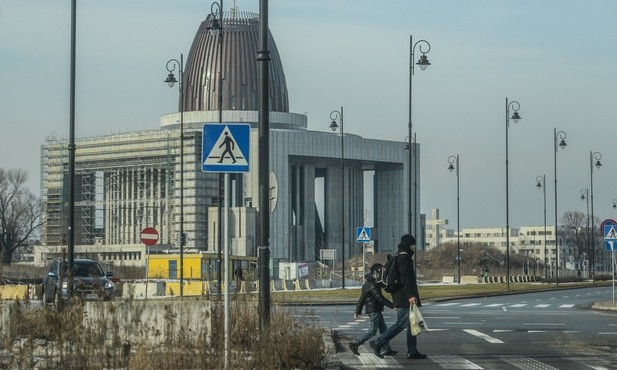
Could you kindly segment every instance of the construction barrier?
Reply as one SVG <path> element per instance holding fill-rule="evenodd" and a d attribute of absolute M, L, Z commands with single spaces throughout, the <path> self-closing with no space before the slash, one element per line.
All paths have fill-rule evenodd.
<path fill-rule="evenodd" d="M 30 292 L 29 285 L 0 285 L 0 300 L 19 300 L 24 301 L 28 300 L 30 296 Z"/>

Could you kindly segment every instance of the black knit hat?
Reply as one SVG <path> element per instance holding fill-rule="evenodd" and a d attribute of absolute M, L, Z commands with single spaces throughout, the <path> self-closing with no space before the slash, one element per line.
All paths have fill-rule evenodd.
<path fill-rule="evenodd" d="M 416 244 L 416 240 L 415 239 L 412 235 L 408 234 L 406 234 L 401 237 L 401 244 L 403 244 L 407 246 L 411 246 Z"/>

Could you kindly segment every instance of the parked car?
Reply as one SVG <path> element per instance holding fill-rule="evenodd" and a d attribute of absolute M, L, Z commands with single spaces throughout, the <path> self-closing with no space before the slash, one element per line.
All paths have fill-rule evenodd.
<path fill-rule="evenodd" d="M 114 275 L 112 272 L 105 273 L 98 262 L 92 259 L 87 258 L 85 259 L 75 259 L 73 269 L 73 295 L 81 299 L 88 300 L 110 300 L 114 298 L 116 294 L 116 287 L 110 278 Z M 63 300 L 68 299 L 68 262 L 63 262 L 62 259 L 54 259 L 49 266 L 47 273 L 43 280 L 43 298 L 46 303 L 53 303 L 57 293 L 57 289 L 61 288 L 60 295 Z"/>

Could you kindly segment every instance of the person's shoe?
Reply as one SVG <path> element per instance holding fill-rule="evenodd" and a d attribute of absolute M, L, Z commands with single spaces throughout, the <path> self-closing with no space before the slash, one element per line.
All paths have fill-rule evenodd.
<path fill-rule="evenodd" d="M 426 354 L 422 354 L 418 352 L 416 353 L 407 355 L 407 359 L 423 359 L 427 358 L 427 356 Z"/>
<path fill-rule="evenodd" d="M 394 356 L 399 352 L 391 349 L 389 349 L 389 350 L 383 353 L 381 353 L 385 356 Z"/>
<path fill-rule="evenodd" d="M 381 354 L 381 347 L 378 347 L 375 342 L 376 341 L 370 341 L 369 344 L 372 349 L 373 349 L 374 353 L 377 357 L 381 358 L 385 357 Z"/>
<path fill-rule="evenodd" d="M 349 346 L 351 350 L 355 355 L 359 356 L 360 354 L 358 350 L 358 344 L 352 341 L 353 342 L 349 342 Z"/>

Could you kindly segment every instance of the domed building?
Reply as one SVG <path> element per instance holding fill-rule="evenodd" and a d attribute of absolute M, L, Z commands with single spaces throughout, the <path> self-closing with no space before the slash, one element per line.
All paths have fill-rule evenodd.
<path fill-rule="evenodd" d="M 182 92 L 178 111 L 162 115 L 159 129 L 109 135 L 76 140 L 76 218 L 75 233 L 76 253 L 96 250 L 101 259 L 143 266 L 145 251 L 139 233 L 146 227 L 154 227 L 159 233 L 159 242 L 151 251 L 178 250 L 180 223 L 186 236 L 185 250 L 208 254 L 217 252 L 219 244 L 220 174 L 201 171 L 203 124 L 250 124 L 250 165 L 248 173 L 230 173 L 229 194 L 229 240 L 233 256 L 257 256 L 256 225 L 259 205 L 258 188 L 258 69 L 256 59 L 259 42 L 259 15 L 233 10 L 223 14 L 221 32 L 209 15 L 199 26 L 181 76 L 177 68 L 171 72 L 180 79 Z M 269 34 L 270 61 L 270 149 L 271 195 L 270 248 L 276 272 L 277 262 L 312 262 L 335 254 L 336 263 L 340 263 L 342 247 L 346 258 L 362 253 L 362 244 L 356 242 L 356 228 L 364 225 L 366 208 L 372 209 L 374 222 L 372 237 L 376 250 L 389 251 L 396 249 L 398 238 L 406 232 L 408 209 L 408 153 L 403 142 L 368 139 L 346 132 L 342 141 L 339 133 L 307 130 L 307 115 L 289 112 L 288 91 L 282 62 L 271 34 Z M 47 222 L 43 230 L 43 244 L 55 253 L 66 244 L 67 182 L 67 141 L 50 136 L 42 147 L 42 178 Z M 344 169 L 341 168 L 341 146 L 344 140 Z M 373 196 L 365 198 L 365 187 L 373 189 Z M 413 215 L 419 215 L 419 207 L 416 201 Z M 413 144 L 414 153 L 419 156 L 418 145 Z M 419 230 L 419 217 L 413 217 Z"/>

